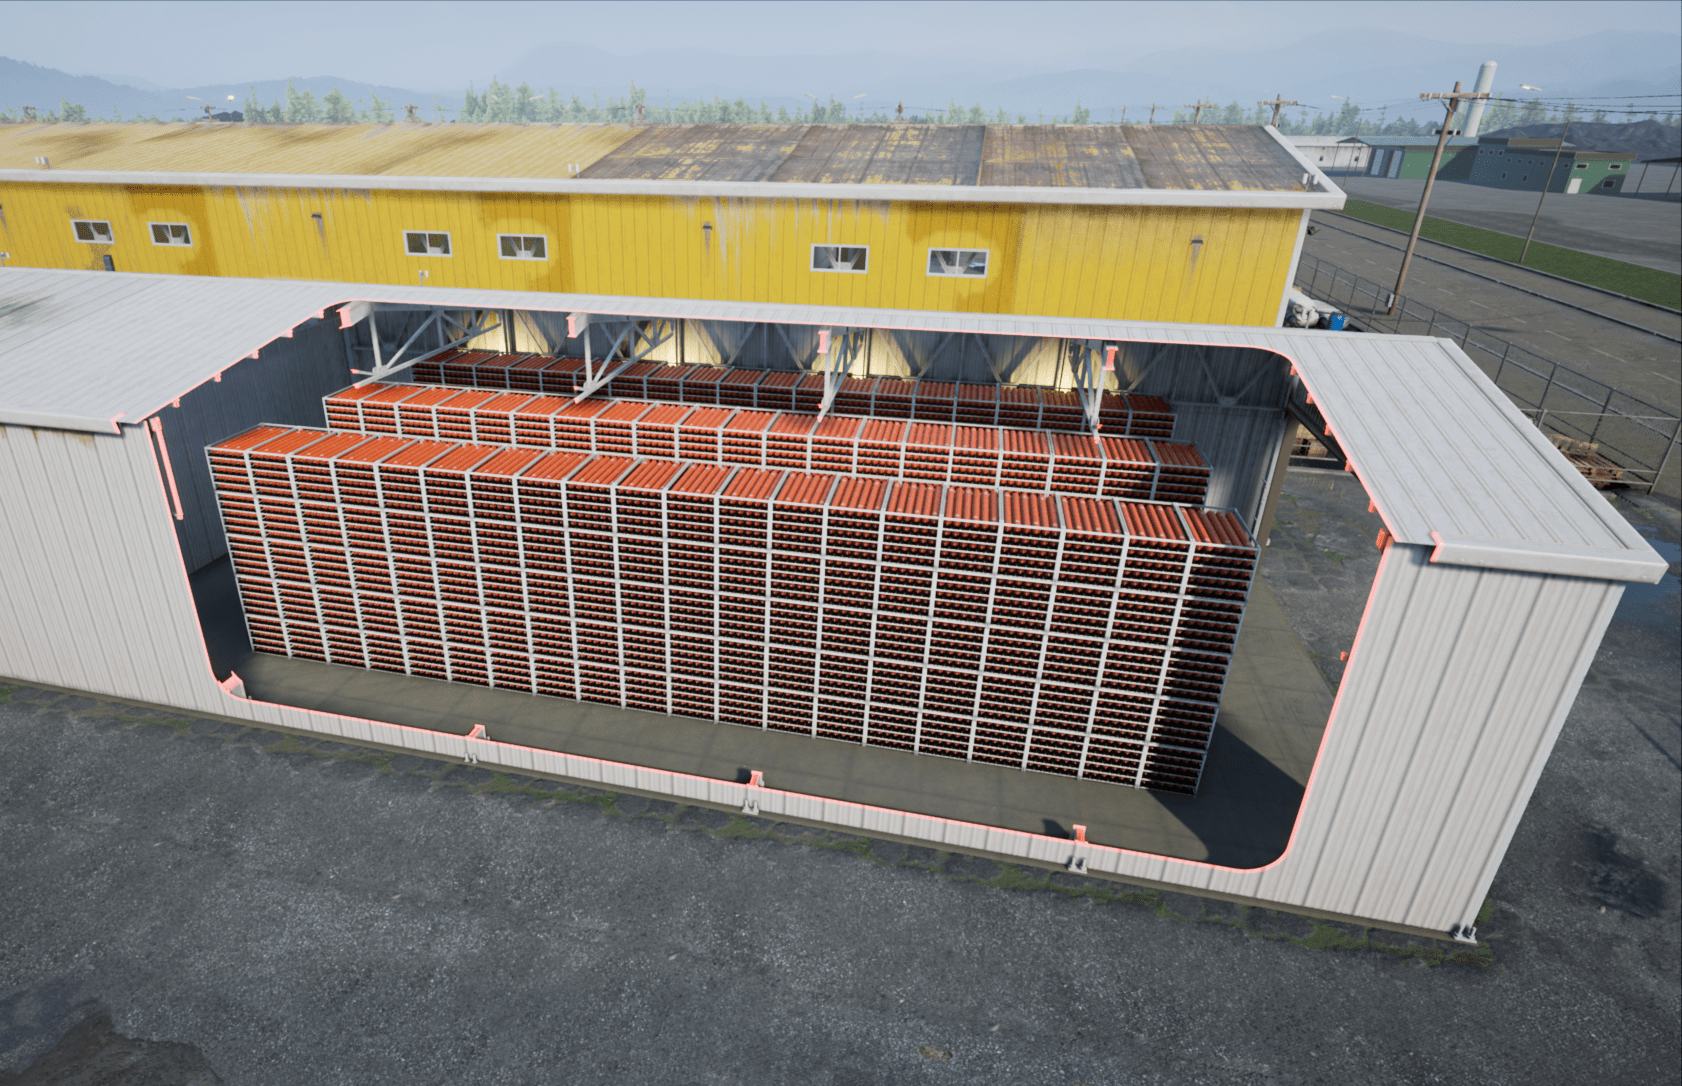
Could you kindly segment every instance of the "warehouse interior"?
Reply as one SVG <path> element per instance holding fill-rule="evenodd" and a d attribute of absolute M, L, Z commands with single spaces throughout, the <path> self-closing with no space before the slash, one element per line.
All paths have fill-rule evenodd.
<path fill-rule="evenodd" d="M 444 347 L 525 356 L 591 356 L 608 374 L 630 363 L 730 365 L 737 369 L 811 372 L 824 366 L 818 327 L 793 322 L 647 319 L 599 313 L 569 338 L 567 314 L 534 310 L 454 310 L 396 304 L 323 312 L 191 391 L 159 416 L 180 493 L 178 531 L 212 665 L 220 682 L 237 673 L 249 698 L 460 733 L 478 723 L 504 741 L 707 775 L 745 777 L 753 770 L 794 790 L 1041 834 L 1082 824 L 1095 837 L 1144 852 L 1239 868 L 1255 868 L 1275 860 L 1286 847 L 1331 707 L 1331 694 L 1265 587 L 1252 595 L 1208 757 L 1207 775 L 1196 796 L 1115 787 L 1111 783 L 799 738 L 696 718 L 674 721 L 664 715 L 252 651 L 210 475 L 200 449 L 258 424 L 323 427 L 322 401 L 377 367 L 399 365 L 381 383 L 413 383 L 429 366 L 403 367 Z M 1252 534 L 1265 527 L 1272 487 L 1283 469 L 1292 366 L 1280 355 L 1250 347 L 1113 341 L 1112 370 L 1081 371 L 1083 342 L 1046 337 L 863 328 L 847 373 L 1070 390 L 1084 377 L 1102 387 L 1169 399 L 1174 405 L 1173 440 L 1194 443 L 1209 461 L 1208 506 L 1235 509 Z"/>
<path fill-rule="evenodd" d="M 1423 337 L 582 296 L 13 269 L 0 276 L 0 350 L 21 362 L 0 399 L 0 493 L 12 530 L 0 538 L 0 587 L 18 619 L 0 630 L 0 672 L 16 680 L 569 779 L 965 850 L 1471 939 L 1475 917 L 1627 581 L 1655 582 L 1669 567 L 1452 343 Z M 1382 523 L 1377 571 L 1335 698 L 1259 580 L 1241 622 L 1227 633 L 1222 694 L 1198 794 L 971 762 L 605 705 L 580 667 L 581 701 L 331 664 L 240 645 L 243 579 L 216 570 L 234 530 L 213 509 L 252 503 L 209 479 L 208 456 L 240 468 L 253 486 L 279 457 L 301 509 L 327 464 L 345 495 L 368 482 L 452 472 L 501 487 L 491 463 L 522 462 L 515 494 L 578 487 L 586 514 L 610 491 L 627 499 L 633 537 L 648 539 L 644 498 L 740 508 L 768 498 L 767 478 L 834 522 L 881 516 L 882 567 L 913 569 L 929 551 L 904 526 L 934 516 L 927 494 L 974 492 L 975 445 L 952 444 L 929 482 L 925 427 L 957 426 L 904 418 L 906 382 L 889 377 L 818 380 L 833 407 L 855 411 L 865 389 L 894 419 L 833 417 L 785 432 L 709 424 L 715 452 L 744 434 L 764 444 L 761 468 L 629 459 L 660 419 L 778 415 L 764 396 L 814 380 L 787 371 L 693 365 L 597 373 L 650 397 L 752 386 L 754 410 L 669 402 L 638 405 L 500 391 L 494 379 L 532 361 L 485 337 L 509 310 L 592 316 L 598 334 L 631 341 L 624 320 L 685 322 L 686 352 L 713 321 L 773 325 L 759 342 L 798 344 L 795 328 L 817 329 L 841 355 L 913 333 L 933 333 L 927 360 L 970 335 L 970 356 L 1015 337 L 1016 359 L 1072 357 L 1082 378 L 1133 382 L 1139 402 L 1006 385 L 947 386 L 944 409 L 1038 410 L 1040 494 L 998 501 L 993 540 L 1001 579 L 1025 560 L 1016 538 L 1058 539 L 1057 601 L 1067 574 L 1110 562 L 1120 601 L 1136 550 L 1148 567 L 1170 536 L 1135 530 L 1133 507 L 1168 508 L 1126 488 L 1166 483 L 1169 463 L 1196 464 L 1202 499 L 1239 512 L 1172 505 L 1194 553 L 1222 560 L 1241 595 L 1267 524 L 1285 418 L 1295 415 L 1334 436 Z M 446 346 L 488 348 L 443 359 L 489 388 L 391 382 L 393 354 L 424 343 L 425 311 L 388 330 L 376 303 L 451 311 Z M 856 456 L 860 493 L 910 505 L 860 506 L 780 465 L 788 441 L 818 457 Z M 1208 439 L 1194 460 L 1162 455 L 1202 413 L 1253 424 L 1251 442 Z M 1171 396 L 1171 437 L 1079 437 L 1093 406 L 1107 427 L 1159 426 L 1164 416 L 1146 389 Z M 921 620 L 930 661 L 972 651 L 945 615 Z M 911 478 L 876 483 L 872 427 L 887 427 Z M 1109 638 L 1048 612 L 1039 644 Z M 1024 469 L 1017 447 L 1001 443 L 982 458 L 999 479 Z M 938 529 L 970 549 L 982 502 Z M 504 433 L 528 441 L 528 415 L 539 415 L 538 447 L 465 445 Z M 585 363 L 543 358 L 538 377 L 577 381 Z M 1057 490 L 1096 479 L 1124 490 L 1101 501 Z M 380 434 L 319 429 L 331 409 Z M 762 494 L 691 487 L 690 471 Z M 150 316 L 194 312 L 194 336 Z M 764 613 L 810 606 L 778 595 Z M 718 689 L 758 682 L 731 672 Z M 1156 449 L 1149 467 L 1125 448 Z M 496 414 L 509 400 L 543 406 Z M 371 315 L 379 340 L 358 337 Z"/>

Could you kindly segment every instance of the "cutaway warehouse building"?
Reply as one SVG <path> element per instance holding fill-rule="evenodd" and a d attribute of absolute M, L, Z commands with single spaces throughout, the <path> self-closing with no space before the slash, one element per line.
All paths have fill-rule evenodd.
<path fill-rule="evenodd" d="M 1627 580 L 1656 581 L 1667 567 L 1450 342 L 1226 327 L 233 279 L 9 269 L 0 275 L 0 501 L 9 509 L 0 585 L 14 619 L 0 635 L 0 672 L 7 677 L 1430 932 L 1466 935 Z M 737 763 L 713 774 L 568 749 L 567 701 L 530 697 L 559 731 L 517 730 L 483 715 L 452 727 L 391 723 L 367 699 L 364 713 L 267 695 L 251 674 L 220 673 L 199 575 L 221 560 L 227 539 L 202 449 L 262 424 L 323 426 L 323 399 L 381 364 L 445 310 L 472 329 L 488 313 L 512 314 L 507 333 L 552 331 L 542 350 L 571 357 L 582 346 L 565 328 L 626 342 L 659 321 L 685 329 L 662 341 L 728 356 L 741 368 L 792 369 L 823 364 L 815 348 L 868 329 L 888 366 L 919 359 L 945 381 L 956 336 L 977 340 L 963 365 L 988 367 L 997 381 L 1092 379 L 1094 359 L 1113 358 L 1109 388 L 1164 399 L 1174 407 L 1174 440 L 1195 439 L 1209 466 L 1208 505 L 1229 510 L 1261 542 L 1276 492 L 1287 419 L 1297 415 L 1330 432 L 1386 523 L 1384 554 L 1336 701 L 1317 724 L 1303 784 L 1272 847 L 1202 851 L 1159 845 L 1160 837 L 1104 815 L 1146 793 L 1069 780 L 1068 806 L 1039 811 L 1088 826 L 1087 841 L 956 815 L 921 783 L 935 775 L 799 789 L 797 761 Z M 670 732 L 707 725 L 616 709 L 613 726 Z M 1200 812 L 1237 812 L 1208 778 L 1181 821 Z M 1250 680 L 1237 676 L 1222 703 L 1223 722 Z M 1086 368 L 1048 379 L 1077 347 Z M 739 763 L 766 769 L 763 783 L 738 783 Z M 955 774 L 1016 772 L 949 762 Z M 787 759 L 772 736 L 754 750 Z"/>
<path fill-rule="evenodd" d="M 60 125 L 6 125 L 0 132 L 0 241 L 12 266 L 523 290 L 745 302 L 1159 320 L 1267 326 L 1279 325 L 1311 209 L 1341 208 L 1344 195 L 1272 129 L 1257 126 L 761 125 Z"/>

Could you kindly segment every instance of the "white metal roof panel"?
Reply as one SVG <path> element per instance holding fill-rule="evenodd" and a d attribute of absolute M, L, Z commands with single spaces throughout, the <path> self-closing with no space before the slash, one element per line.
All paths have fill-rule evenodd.
<path fill-rule="evenodd" d="M 716 320 L 1248 347 L 1269 350 L 1291 361 L 1313 397 L 1396 540 L 1435 547 L 1436 562 L 1622 580 L 1658 580 L 1667 565 L 1452 342 L 1443 339 L 1257 328 L 465 289 L 5 268 L 0 277 L 0 422 L 113 432 L 119 419 L 135 423 L 327 308 L 347 301 L 485 307 Z"/>

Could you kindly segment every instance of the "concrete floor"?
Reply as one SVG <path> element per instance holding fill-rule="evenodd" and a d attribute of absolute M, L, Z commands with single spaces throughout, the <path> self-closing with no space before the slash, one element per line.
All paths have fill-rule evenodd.
<path fill-rule="evenodd" d="M 1499 870 L 1472 950 L 1050 872 L 449 765 L 0 683 L 0 1078 L 10 1086 L 85 1081 L 360 1086 L 367 1083 L 582 1084 L 1185 1084 L 1677 1083 L 1682 1005 L 1682 799 L 1677 566 L 1665 584 L 1626 594 Z M 1292 473 L 1262 573 L 1311 651 L 1331 669 L 1365 597 L 1363 570 L 1373 559 L 1363 492 L 1350 476 Z M 1675 561 L 1682 523 L 1663 505 L 1614 497 L 1619 509 Z M 130 1077 L 92 1078 L 99 1057 Z"/>
<path fill-rule="evenodd" d="M 462 734 L 481 722 L 492 739 L 721 779 L 746 780 L 749 769 L 761 770 L 776 788 L 1031 832 L 1069 836 L 1072 824 L 1086 825 L 1091 842 L 1243 868 L 1266 865 L 1283 852 L 1329 715 L 1332 695 L 1265 582 L 1258 579 L 1244 622 L 1200 793 L 1188 797 L 744 727 L 249 652 L 230 566 L 224 559 L 194 576 L 194 588 L 217 676 L 236 670 L 255 699 Z"/>
<path fill-rule="evenodd" d="M 1535 240 L 1674 273 L 1682 273 L 1682 202 L 1550 193 L 1542 203 L 1542 213 L 1536 227 Z M 1439 180 L 1434 187 L 1427 214 L 1432 217 L 1524 237 L 1535 215 L 1540 193 L 1497 189 L 1465 182 Z M 1411 212 L 1417 211 L 1425 181 L 1335 175 L 1331 179 L 1353 198 Z"/>

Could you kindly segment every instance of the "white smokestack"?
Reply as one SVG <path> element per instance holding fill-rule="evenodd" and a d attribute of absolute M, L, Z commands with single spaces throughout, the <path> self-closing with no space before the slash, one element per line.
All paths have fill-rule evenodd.
<path fill-rule="evenodd" d="M 1468 137 L 1477 137 L 1486 106 L 1486 100 L 1480 99 L 1473 101 L 1470 106 L 1464 128 L 1464 134 Z M 1491 91 L 1496 65 L 1496 61 L 1486 61 L 1481 65 L 1473 93 L 1485 93 Z"/>

